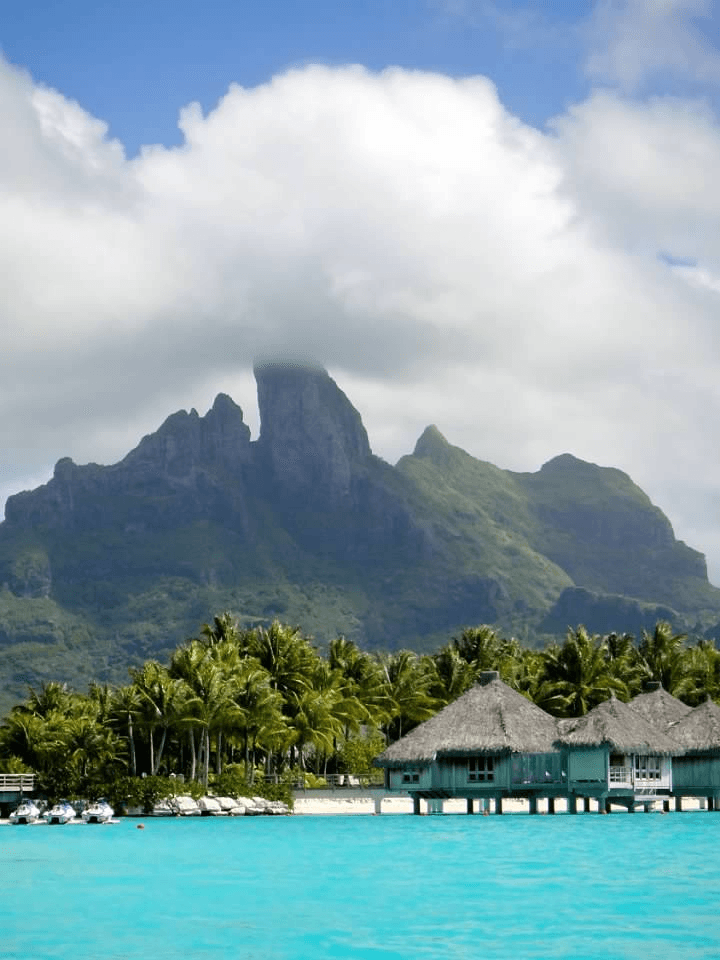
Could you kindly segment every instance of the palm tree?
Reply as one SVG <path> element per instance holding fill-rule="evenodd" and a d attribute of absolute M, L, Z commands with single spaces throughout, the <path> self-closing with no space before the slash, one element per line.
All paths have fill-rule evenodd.
<path fill-rule="evenodd" d="M 624 682 L 631 697 L 641 693 L 644 680 L 648 679 L 647 668 L 635 644 L 634 638 L 631 634 L 625 633 L 619 634 L 614 632 L 605 636 L 606 657 L 610 670 L 613 675 Z"/>
<path fill-rule="evenodd" d="M 229 643 L 237 648 L 240 634 L 236 619 L 228 612 L 222 614 L 213 618 L 213 624 L 204 624 L 200 630 L 201 635 L 200 640 L 208 646 L 213 647 L 221 643 Z"/>
<path fill-rule="evenodd" d="M 499 662 L 503 654 L 503 642 L 498 638 L 494 629 L 486 624 L 476 627 L 466 627 L 459 638 L 453 638 L 452 644 L 460 657 L 468 663 L 472 664 L 477 674 L 484 670 L 498 669 Z"/>
<path fill-rule="evenodd" d="M 253 633 L 248 651 L 264 668 L 270 676 L 273 687 L 283 695 L 286 705 L 299 698 L 310 687 L 310 680 L 318 656 L 308 641 L 300 633 L 299 628 L 280 625 L 279 621 L 274 621 L 269 628 L 258 627 Z"/>
<path fill-rule="evenodd" d="M 434 665 L 435 675 L 430 682 L 429 693 L 438 703 L 444 706 L 455 700 L 473 686 L 476 680 L 477 676 L 474 666 L 461 656 L 456 646 L 452 644 L 444 647 L 431 658 Z"/>
<path fill-rule="evenodd" d="M 129 771 L 132 776 L 137 776 L 137 764 L 134 731 L 134 722 L 140 711 L 140 696 L 137 686 L 130 684 L 114 690 L 111 708 L 111 716 L 116 724 L 123 725 L 127 733 L 129 760 Z"/>
<path fill-rule="evenodd" d="M 612 673 L 608 665 L 606 641 L 597 635 L 590 636 L 583 625 L 574 630 L 570 629 L 562 646 L 554 644 L 547 648 L 544 654 L 544 679 L 537 692 L 537 703 L 543 708 L 560 716 L 582 716 L 590 709 L 615 694 L 626 700 L 630 697 L 626 684 Z"/>
<path fill-rule="evenodd" d="M 69 690 L 67 684 L 54 681 L 42 683 L 39 692 L 31 687 L 27 702 L 19 706 L 19 710 L 30 713 L 39 717 L 47 718 L 53 714 L 66 715 L 71 712 L 76 695 Z"/>
<path fill-rule="evenodd" d="M 85 784 L 92 775 L 97 778 L 104 768 L 118 760 L 122 754 L 122 743 L 109 726 L 101 723 L 93 715 L 87 714 L 69 720 L 67 735 L 67 749 L 70 761 L 76 766 L 80 784 Z"/>
<path fill-rule="evenodd" d="M 688 705 L 696 706 L 702 703 L 708 696 L 717 702 L 720 702 L 720 653 L 712 640 L 701 639 L 692 647 L 683 652 L 683 679 L 676 687 L 675 695 L 681 697 Z"/>
<path fill-rule="evenodd" d="M 333 698 L 331 694 L 315 689 L 306 689 L 298 700 L 294 714 L 290 722 L 290 728 L 293 733 L 293 746 L 297 748 L 300 769 L 305 771 L 305 746 L 310 744 L 318 751 L 326 753 L 332 750 L 338 738 L 343 735 L 343 723 L 333 712 Z"/>
<path fill-rule="evenodd" d="M 370 709 L 364 704 L 358 693 L 358 686 L 355 680 L 339 669 L 332 666 L 330 660 L 318 658 L 312 680 L 312 690 L 322 695 L 325 707 L 328 711 L 333 729 L 332 752 L 337 754 L 339 738 L 349 739 L 353 734 L 359 733 L 362 725 L 370 722 L 372 718 Z M 358 656 L 355 660 L 355 666 L 359 667 L 361 656 L 358 650 Z M 325 751 L 325 772 L 327 769 L 328 751 Z"/>
<path fill-rule="evenodd" d="M 131 670 L 131 676 L 138 693 L 140 705 L 140 720 L 148 732 L 150 763 L 150 774 L 157 775 L 160 765 L 169 729 L 179 724 L 185 717 L 184 705 L 187 699 L 187 689 L 183 681 L 170 676 L 168 670 L 156 661 L 148 661 L 139 669 Z M 158 744 L 155 743 L 155 734 L 159 727 L 161 735 Z"/>
<path fill-rule="evenodd" d="M 387 722 L 392 705 L 388 694 L 384 669 L 378 657 L 360 650 L 355 643 L 339 636 L 330 643 L 328 651 L 328 663 L 331 669 L 342 677 L 351 695 L 357 698 L 367 712 L 367 722 L 377 726 Z"/>
<path fill-rule="evenodd" d="M 431 658 L 419 658 L 409 650 L 381 656 L 380 661 L 384 676 L 386 694 L 390 704 L 386 726 L 386 738 L 399 739 L 407 729 L 430 717 L 437 711 L 439 704 L 430 694 L 429 690 L 434 670 Z"/>
<path fill-rule="evenodd" d="M 236 709 L 233 713 L 233 731 L 238 732 L 242 739 L 246 773 L 250 782 L 253 782 L 256 759 L 256 751 L 258 747 L 269 752 L 279 743 L 291 740 L 286 720 L 282 712 L 283 700 L 281 694 L 272 688 L 270 675 L 254 658 L 247 658 L 241 661 L 239 669 L 230 679 L 231 696 Z"/>
<path fill-rule="evenodd" d="M 194 717 L 198 719 L 205 738 L 203 784 L 208 785 L 211 733 L 215 732 L 217 736 L 216 751 L 216 771 L 219 775 L 222 771 L 222 731 L 233 724 L 234 715 L 237 711 L 232 696 L 232 685 L 215 663 L 209 661 L 202 664 L 189 685 L 191 696 L 188 703 Z"/>
<path fill-rule="evenodd" d="M 63 749 L 64 743 L 59 724 L 51 718 L 41 717 L 27 710 L 24 705 L 13 709 L 0 728 L 0 748 L 5 755 L 16 757 L 36 772 L 41 773 L 46 769 L 49 761 Z"/>
<path fill-rule="evenodd" d="M 533 702 L 538 703 L 538 699 L 545 680 L 545 656 L 543 652 L 527 648 L 520 651 L 518 656 L 504 663 L 502 677 L 507 684 Z"/>
<path fill-rule="evenodd" d="M 658 621 L 652 634 L 643 629 L 639 646 L 639 653 L 644 663 L 650 678 L 660 682 L 665 690 L 674 695 L 680 693 L 685 679 L 683 657 L 686 635 L 673 633 L 671 625 L 665 621 Z"/>

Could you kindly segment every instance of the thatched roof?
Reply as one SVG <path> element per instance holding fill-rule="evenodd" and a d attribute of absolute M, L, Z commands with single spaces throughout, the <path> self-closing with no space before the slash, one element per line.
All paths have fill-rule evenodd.
<path fill-rule="evenodd" d="M 477 685 L 385 750 L 374 762 L 379 766 L 400 766 L 431 762 L 437 757 L 553 752 L 558 733 L 555 719 L 500 680 L 493 671 Z"/>
<path fill-rule="evenodd" d="M 568 747 L 583 748 L 606 746 L 622 753 L 659 754 L 677 754 L 683 752 L 665 732 L 649 722 L 635 709 L 613 697 L 600 704 L 578 719 L 558 737 L 558 742 Z"/>
<path fill-rule="evenodd" d="M 671 726 L 667 733 L 684 748 L 685 752 L 691 754 L 720 752 L 720 707 L 709 699 L 705 703 L 693 709 Z"/>
<path fill-rule="evenodd" d="M 655 726 L 667 732 L 669 725 L 678 721 L 690 712 L 692 708 L 673 696 L 658 684 L 655 689 L 641 694 L 632 699 L 629 704 L 635 711 L 639 713 L 649 722 Z"/>

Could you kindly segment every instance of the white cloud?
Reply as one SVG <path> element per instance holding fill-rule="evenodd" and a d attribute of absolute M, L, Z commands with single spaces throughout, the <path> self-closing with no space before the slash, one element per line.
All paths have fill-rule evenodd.
<path fill-rule="evenodd" d="M 677 78 L 694 82 L 717 84 L 720 80 L 720 53 L 703 30 L 704 21 L 712 14 L 712 0 L 598 0 L 591 19 L 589 31 L 590 51 L 587 62 L 587 72 L 592 79 L 603 81 L 630 93 L 640 90 L 660 74 L 669 74 Z"/>
<path fill-rule="evenodd" d="M 48 474 L 60 456 L 111 463 L 180 406 L 206 411 L 219 389 L 231 394 L 258 429 L 250 368 L 256 355 L 301 354 L 326 364 L 363 415 L 374 449 L 391 461 L 411 450 L 423 427 L 434 421 L 450 441 L 501 466 L 528 471 L 561 451 L 625 469 L 662 505 L 682 533 L 708 530 L 694 545 L 716 549 L 720 524 L 706 510 L 720 479 L 713 454 L 718 438 L 718 392 L 714 386 L 717 292 L 656 258 L 659 251 L 691 257 L 710 278 L 720 273 L 713 223 L 720 199 L 714 180 L 720 133 L 709 109 L 675 100 L 633 104 L 604 92 L 577 106 L 543 135 L 505 112 L 490 81 L 393 70 L 374 75 L 360 68 L 306 67 L 250 91 L 234 86 L 207 117 L 191 105 L 180 115 L 185 141 L 179 149 L 147 148 L 129 162 L 101 123 L 55 92 L 36 88 L 28 76 L 0 63 L 0 107 L 11 119 L 0 160 L 0 251 L 2 335 L 0 358 L 0 474 L 5 492 Z"/>

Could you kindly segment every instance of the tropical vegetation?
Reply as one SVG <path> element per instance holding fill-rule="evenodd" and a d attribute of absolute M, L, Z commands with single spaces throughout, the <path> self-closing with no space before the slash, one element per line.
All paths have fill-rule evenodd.
<path fill-rule="evenodd" d="M 300 777 L 315 785 L 331 774 L 376 777 L 371 761 L 383 748 L 469 689 L 485 669 L 496 669 L 506 683 L 557 717 L 580 716 L 612 694 L 627 701 L 641 691 L 646 680 L 655 680 L 691 706 L 710 697 L 720 702 L 720 653 L 711 641 L 690 642 L 663 621 L 637 638 L 629 634 L 591 635 L 582 625 L 568 631 L 564 641 L 538 650 L 501 636 L 490 626 L 468 627 L 433 654 L 366 652 L 345 637 L 338 637 L 322 652 L 297 628 L 276 621 L 267 627 L 244 628 L 225 612 L 176 649 L 166 664 L 153 659 L 130 671 L 129 684 L 117 687 L 93 684 L 82 694 L 56 681 L 45 682 L 11 710 L 0 727 L 0 771 L 9 772 L 35 771 L 48 798 L 107 795 L 116 801 L 149 805 L 183 785 L 182 792 L 251 793 L 280 797 L 289 795 L 289 784 Z"/>

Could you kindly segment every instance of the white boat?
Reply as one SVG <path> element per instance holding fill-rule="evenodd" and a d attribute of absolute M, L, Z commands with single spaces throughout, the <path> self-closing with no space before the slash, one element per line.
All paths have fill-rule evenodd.
<path fill-rule="evenodd" d="M 60 801 L 52 806 L 44 815 L 45 819 L 48 824 L 65 824 L 76 818 L 76 811 L 70 803 L 66 801 Z"/>
<path fill-rule="evenodd" d="M 82 814 L 82 818 L 86 824 L 99 824 L 111 822 L 114 814 L 114 810 L 105 799 L 102 798 L 90 804 Z"/>
<path fill-rule="evenodd" d="M 39 807 L 31 800 L 25 800 L 20 802 L 15 811 L 10 815 L 10 822 L 13 824 L 33 824 L 41 821 L 41 813 Z"/>

